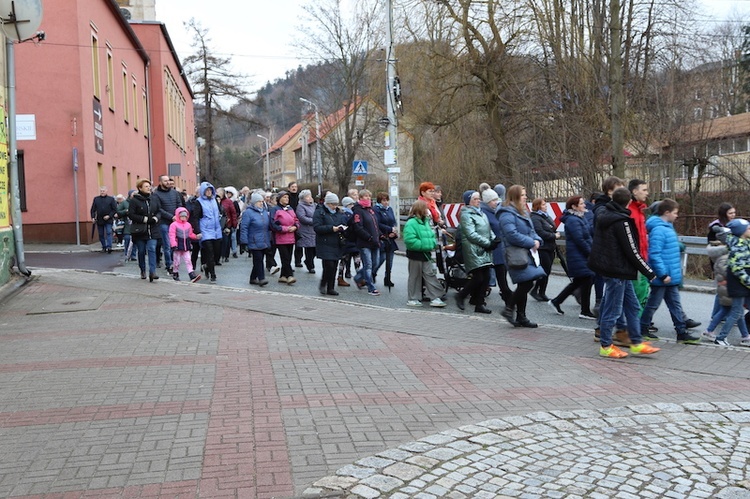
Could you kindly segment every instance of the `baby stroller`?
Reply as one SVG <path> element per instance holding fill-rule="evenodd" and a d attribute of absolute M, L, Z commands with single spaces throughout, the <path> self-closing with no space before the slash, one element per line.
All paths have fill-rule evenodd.
<path fill-rule="evenodd" d="M 466 286 L 468 279 L 468 275 L 463 264 L 463 259 L 460 246 L 460 235 L 453 236 L 446 232 L 449 239 L 453 239 L 451 242 L 445 241 L 445 244 L 441 244 L 440 250 L 444 264 L 444 271 L 443 278 L 439 279 L 443 285 L 444 289 L 447 291 L 452 288 L 459 291 Z"/>
<path fill-rule="evenodd" d="M 464 265 L 460 233 L 457 231 L 454 236 L 446 232 L 447 239 L 451 239 L 454 241 L 450 242 L 441 238 L 441 248 L 443 259 L 445 263 L 444 278 L 440 280 L 446 291 L 452 288 L 459 291 L 468 284 L 469 276 Z M 485 297 L 490 295 L 492 289 L 488 287 L 485 293 Z"/>

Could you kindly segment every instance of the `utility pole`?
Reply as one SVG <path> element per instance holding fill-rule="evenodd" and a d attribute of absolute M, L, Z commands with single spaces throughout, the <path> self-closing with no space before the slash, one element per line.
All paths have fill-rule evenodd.
<path fill-rule="evenodd" d="M 397 217 L 400 215 L 399 185 L 400 168 L 398 164 L 398 124 L 396 112 L 397 100 L 400 100 L 400 85 L 397 87 L 397 78 L 395 66 L 396 61 L 394 53 L 393 26 L 393 0 L 388 0 L 387 17 L 387 27 L 386 68 L 387 90 L 386 102 L 387 116 L 387 125 L 384 140 L 384 159 L 388 180 L 388 192 L 391 204 Z M 400 234 L 400 223 L 397 227 L 397 233 Z"/>
<path fill-rule="evenodd" d="M 319 111 L 317 104 L 300 96 L 300 101 L 304 102 L 313 107 L 315 113 L 316 135 L 316 159 L 318 179 L 318 199 L 320 199 L 322 195 L 322 161 L 320 148 L 321 146 Z"/>
<path fill-rule="evenodd" d="M 268 192 L 271 188 L 270 169 L 270 150 L 269 152 L 270 144 L 269 139 L 263 135 L 257 134 L 257 136 L 265 141 L 266 147 L 266 151 L 264 161 L 264 166 L 265 166 L 264 170 L 266 181 L 266 189 Z"/>

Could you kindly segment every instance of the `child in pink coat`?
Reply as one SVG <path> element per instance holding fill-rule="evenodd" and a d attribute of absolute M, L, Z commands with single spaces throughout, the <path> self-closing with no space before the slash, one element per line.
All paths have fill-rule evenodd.
<path fill-rule="evenodd" d="M 169 241 L 173 254 L 173 280 L 179 281 L 179 272 L 180 260 L 184 261 L 191 282 L 195 282 L 201 279 L 201 275 L 195 273 L 191 260 L 191 253 L 192 247 L 191 240 L 199 240 L 201 236 L 194 233 L 192 226 L 188 221 L 189 213 L 187 209 L 183 207 L 178 207 L 175 211 L 175 221 L 169 226 Z"/>

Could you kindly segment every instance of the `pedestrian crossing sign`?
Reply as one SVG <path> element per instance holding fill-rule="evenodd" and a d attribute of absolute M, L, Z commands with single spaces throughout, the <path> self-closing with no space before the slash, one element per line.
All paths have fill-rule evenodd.
<path fill-rule="evenodd" d="M 368 165 L 367 161 L 355 160 L 353 163 L 353 169 L 352 171 L 353 175 L 367 175 L 368 171 Z"/>

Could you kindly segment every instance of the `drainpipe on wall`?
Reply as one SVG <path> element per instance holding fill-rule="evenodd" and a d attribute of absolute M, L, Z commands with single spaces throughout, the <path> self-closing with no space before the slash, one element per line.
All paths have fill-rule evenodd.
<path fill-rule="evenodd" d="M 149 174 L 149 178 L 152 182 L 154 181 L 153 172 L 152 145 L 152 140 L 151 101 L 150 96 L 151 92 L 149 75 L 150 61 L 146 63 L 145 73 L 146 85 L 146 96 L 148 109 L 146 115 L 148 131 L 147 137 L 148 149 Z"/>
<path fill-rule="evenodd" d="M 6 46 L 6 53 L 8 96 L 8 134 L 9 171 L 12 191 L 11 202 L 11 212 L 16 254 L 16 264 L 19 271 L 27 277 L 31 275 L 31 271 L 26 268 L 24 252 L 23 238 L 22 215 L 20 205 L 20 188 L 19 184 L 15 118 L 16 120 L 16 92 L 14 50 L 14 41 L 8 37 L 5 42 Z"/>

